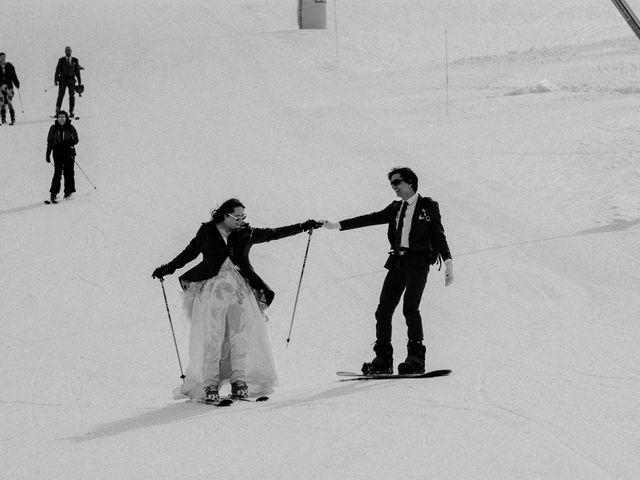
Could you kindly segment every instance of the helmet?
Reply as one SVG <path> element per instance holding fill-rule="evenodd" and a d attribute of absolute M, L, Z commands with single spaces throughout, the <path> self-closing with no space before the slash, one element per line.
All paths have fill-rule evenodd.
<path fill-rule="evenodd" d="M 84 85 L 79 85 L 75 86 L 75 92 L 82 96 L 82 93 L 84 93 L 85 89 Z"/>

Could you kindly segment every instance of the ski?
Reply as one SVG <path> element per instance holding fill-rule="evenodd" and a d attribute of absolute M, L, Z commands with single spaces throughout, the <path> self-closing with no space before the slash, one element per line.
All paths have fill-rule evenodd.
<path fill-rule="evenodd" d="M 233 405 L 234 401 L 232 399 L 228 398 L 223 398 L 216 402 L 208 402 L 203 399 L 197 401 L 204 404 L 218 407 L 224 407 Z"/>
<path fill-rule="evenodd" d="M 260 396 L 255 398 L 249 397 L 242 397 L 244 398 L 239 397 L 235 397 L 231 396 L 230 398 L 234 400 L 236 400 L 254 403 L 260 402 L 264 402 L 269 400 L 269 396 Z"/>
<path fill-rule="evenodd" d="M 344 371 L 340 371 L 336 372 L 338 376 L 349 377 L 343 380 L 380 380 L 420 378 L 428 378 L 446 376 L 448 375 L 453 371 L 446 369 L 436 370 L 420 374 L 375 374 L 365 375 L 360 373 Z"/>
<path fill-rule="evenodd" d="M 53 202 L 50 200 L 46 200 L 45 199 L 44 204 L 48 204 L 48 205 L 53 204 L 57 204 L 60 202 L 56 201 L 53 201 Z"/>

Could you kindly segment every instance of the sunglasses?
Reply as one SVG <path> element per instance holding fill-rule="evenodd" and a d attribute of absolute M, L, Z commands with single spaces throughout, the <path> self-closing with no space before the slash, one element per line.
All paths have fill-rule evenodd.
<path fill-rule="evenodd" d="M 402 179 L 395 179 L 390 182 L 390 184 L 393 186 L 397 186 L 406 181 Z"/>
<path fill-rule="evenodd" d="M 228 216 L 233 218 L 236 221 L 241 220 L 239 221 L 243 221 L 246 219 L 247 215 L 245 214 L 239 215 L 227 214 Z"/>

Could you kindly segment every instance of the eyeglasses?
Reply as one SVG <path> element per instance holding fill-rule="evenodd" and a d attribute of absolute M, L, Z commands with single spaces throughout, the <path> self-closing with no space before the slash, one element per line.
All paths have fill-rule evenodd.
<path fill-rule="evenodd" d="M 247 217 L 247 215 L 246 214 L 238 215 L 234 215 L 229 213 L 228 216 L 231 217 L 236 221 L 244 221 Z"/>
<path fill-rule="evenodd" d="M 406 181 L 403 179 L 395 179 L 389 182 L 393 186 L 397 186 Z"/>

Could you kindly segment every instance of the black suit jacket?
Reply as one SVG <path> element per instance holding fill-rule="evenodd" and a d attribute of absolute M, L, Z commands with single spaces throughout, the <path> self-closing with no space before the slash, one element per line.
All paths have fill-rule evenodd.
<path fill-rule="evenodd" d="M 20 87 L 20 83 L 17 76 L 14 66 L 10 62 L 6 62 L 4 72 L 0 67 L 0 85 L 7 85 L 7 88 L 12 89 L 14 86 L 19 89 Z"/>
<path fill-rule="evenodd" d="M 71 57 L 71 64 L 67 61 L 67 57 L 65 56 L 60 58 L 59 58 L 54 76 L 54 81 L 57 82 L 63 79 L 74 79 L 77 77 L 79 85 L 81 82 L 81 74 L 80 72 L 81 68 L 78 61 L 77 57 Z"/>
<path fill-rule="evenodd" d="M 239 272 L 258 293 L 258 300 L 268 305 L 272 302 L 275 294 L 257 274 L 250 263 L 249 254 L 252 245 L 291 236 L 302 232 L 302 225 L 298 224 L 277 228 L 252 228 L 248 224 L 230 234 L 226 244 L 214 222 L 209 222 L 203 224 L 189 244 L 179 255 L 166 265 L 169 274 L 182 267 L 202 254 L 203 258 L 201 262 L 179 277 L 181 288 L 186 289 L 189 283 L 203 281 L 216 276 L 225 260 L 229 257 L 234 264 L 239 267 Z"/>
<path fill-rule="evenodd" d="M 440 257 L 442 261 L 452 258 L 442 223 L 438 203 L 429 197 L 423 197 L 419 195 L 411 221 L 408 254 L 412 256 L 413 264 L 417 266 L 425 266 L 435 263 Z M 392 249 L 394 249 L 397 216 L 402 204 L 402 200 L 396 200 L 382 210 L 368 214 L 340 221 L 341 230 L 346 230 L 388 223 L 387 235 Z M 385 265 L 387 268 L 395 261 L 397 252 L 391 252 L 391 256 Z"/>

